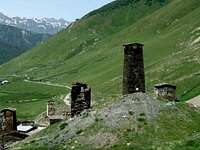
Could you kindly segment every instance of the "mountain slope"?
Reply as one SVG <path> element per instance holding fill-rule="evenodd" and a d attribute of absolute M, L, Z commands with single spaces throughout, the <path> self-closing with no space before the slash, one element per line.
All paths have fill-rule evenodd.
<path fill-rule="evenodd" d="M 87 82 L 91 85 L 96 96 L 117 96 L 121 94 L 121 89 L 123 53 L 122 44 L 132 42 L 140 42 L 145 44 L 144 56 L 145 58 L 145 67 L 147 86 L 148 91 L 153 90 L 153 84 L 161 82 L 168 82 L 176 84 L 178 89 L 178 99 L 185 100 L 200 93 L 196 90 L 191 92 L 192 88 L 197 90 L 200 82 L 199 73 L 200 68 L 199 63 L 199 30 L 200 22 L 197 18 L 200 11 L 200 3 L 196 0 L 155 0 L 151 1 L 147 0 L 118 0 L 106 6 L 87 15 L 74 23 L 66 29 L 53 37 L 47 42 L 40 45 L 32 51 L 27 53 L 16 59 L 2 66 L 0 72 L 3 75 L 8 75 L 17 74 L 22 76 L 26 74 L 32 78 L 38 80 L 48 81 L 58 83 L 70 83 L 75 80 Z"/>
<path fill-rule="evenodd" d="M 35 46 L 40 42 L 48 38 L 50 36 L 46 34 L 40 34 L 32 33 L 28 31 L 5 25 L 0 25 L 0 64 L 1 64 L 8 61 L 13 58 L 18 56 L 24 52 L 34 47 Z"/>
<path fill-rule="evenodd" d="M 16 47 L 2 42 L 0 42 L 0 64 L 1 64 L 13 58 L 14 57 L 16 56 L 13 56 L 19 52 L 21 51 Z"/>
<path fill-rule="evenodd" d="M 54 34 L 63 29 L 67 27 L 67 26 L 71 23 L 63 19 L 47 18 L 36 18 L 28 19 L 30 18 L 13 17 L 11 18 L 1 13 L 0 14 L 0 24 L 8 25 L 16 27 L 21 29 L 30 31 L 38 33 L 49 34 Z"/>

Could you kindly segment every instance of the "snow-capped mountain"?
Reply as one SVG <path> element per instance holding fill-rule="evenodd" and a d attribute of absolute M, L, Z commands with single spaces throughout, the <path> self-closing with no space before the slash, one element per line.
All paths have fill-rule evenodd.
<path fill-rule="evenodd" d="M 71 23 L 63 19 L 47 18 L 33 18 L 17 17 L 13 17 L 11 18 L 7 16 L 2 13 L 0 13 L 0 24 L 3 24 L 13 26 L 18 28 L 23 29 L 34 32 L 39 33 L 55 34 L 56 33 L 64 28 L 65 28 Z"/>

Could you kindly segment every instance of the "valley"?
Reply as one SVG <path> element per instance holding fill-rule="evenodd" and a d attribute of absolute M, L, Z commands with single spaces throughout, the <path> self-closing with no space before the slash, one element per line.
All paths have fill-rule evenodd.
<path fill-rule="evenodd" d="M 77 82 L 86 83 L 92 88 L 92 105 L 90 109 L 73 118 L 68 118 L 49 126 L 37 134 L 29 137 L 21 142 L 11 145 L 10 149 L 15 149 L 26 150 L 24 149 L 36 150 L 59 149 L 57 150 L 72 149 L 81 150 L 96 149 L 101 150 L 105 149 L 112 150 L 130 149 L 139 150 L 198 150 L 200 147 L 199 107 L 188 106 L 187 101 L 200 95 L 200 22 L 199 18 L 200 10 L 200 3 L 196 0 L 117 0 L 89 13 L 80 19 L 78 19 L 67 27 L 30 50 L 0 66 L 0 79 L 10 81 L 10 83 L 5 85 L 0 85 L 0 109 L 9 107 L 17 109 L 17 118 L 20 120 L 37 120 L 41 114 L 46 114 L 46 107 L 49 100 L 53 100 L 59 114 L 69 103 L 71 86 Z M 135 93 L 124 97 L 122 93 L 123 81 L 123 54 L 124 56 L 123 44 L 140 43 L 144 44 L 144 64 L 146 93 Z M 154 84 L 167 83 L 176 86 L 176 99 L 172 102 L 157 98 L 154 92 Z M 68 113 L 68 108 L 65 113 Z"/>

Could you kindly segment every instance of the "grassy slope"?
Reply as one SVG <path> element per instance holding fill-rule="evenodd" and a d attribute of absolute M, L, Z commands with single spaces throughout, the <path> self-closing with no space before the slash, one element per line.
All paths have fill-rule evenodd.
<path fill-rule="evenodd" d="M 13 58 L 13 57 L 8 54 L 12 54 L 10 53 L 15 54 L 17 55 L 18 52 L 20 52 L 19 48 L 18 48 L 15 46 L 13 46 L 9 44 L 3 43 L 5 42 L 0 42 L 0 55 L 1 53 L 0 58 L 0 64 L 4 63 L 6 60 L 9 60 Z"/>
<path fill-rule="evenodd" d="M 101 49 L 100 47 L 105 37 L 108 37 L 122 30 L 128 26 L 134 23 L 138 18 L 142 18 L 147 15 L 161 7 L 159 3 L 156 3 L 151 7 L 144 5 L 143 1 L 136 3 L 131 0 L 125 6 L 111 10 L 108 12 L 103 9 L 104 14 L 91 14 L 85 17 L 81 20 L 76 22 L 73 26 L 53 37 L 48 42 L 41 45 L 32 51 L 23 55 L 23 56 L 3 66 L 2 73 L 4 74 L 5 72 L 10 73 L 16 72 L 29 73 L 30 75 L 34 74 L 34 76 L 47 79 L 54 80 L 62 81 L 62 76 L 70 75 L 72 78 L 75 74 L 74 80 L 78 80 L 76 72 L 83 66 L 88 67 L 84 65 L 87 64 L 89 68 L 89 66 L 94 63 L 95 67 L 100 64 L 105 57 L 107 61 L 110 56 L 110 52 L 105 48 L 100 51 L 96 48 Z M 71 57 L 81 52 L 83 56 L 79 55 L 77 57 Z M 30 68 L 35 68 L 33 67 L 38 67 L 30 72 L 28 72 Z M 97 56 L 100 52 L 102 56 Z M 121 46 L 120 44 L 115 46 Z M 81 60 L 78 58 L 81 56 Z M 77 60 L 79 60 L 74 62 L 72 61 Z M 88 51 L 84 53 L 83 51 Z M 93 72 L 91 69 L 91 73 Z M 93 60 L 90 59 L 93 58 Z"/>
<path fill-rule="evenodd" d="M 192 75 L 199 71 L 199 43 L 191 45 L 192 40 L 199 34 L 192 33 L 200 24 L 198 17 L 200 10 L 198 1 L 194 0 L 189 1 L 185 0 L 174 0 L 164 7 L 154 0 L 151 6 L 145 5 L 143 0 L 138 2 L 128 1 L 117 1 L 101 9 L 91 13 L 81 19 L 65 30 L 56 35 L 47 42 L 34 49 L 34 50 L 2 66 L 0 74 L 12 74 L 17 73 L 21 75 L 26 74 L 34 78 L 46 80 L 61 83 L 65 82 L 70 83 L 75 80 L 80 80 L 89 83 L 93 88 L 97 96 L 117 95 L 121 93 L 122 54 L 122 44 L 130 42 L 141 42 L 145 44 L 145 61 L 147 86 L 150 91 L 154 83 L 161 82 L 170 82 L 178 85 L 178 98 L 181 99 L 183 93 L 188 91 L 196 86 L 200 83 L 199 75 Z M 195 93 L 193 96 L 200 93 Z M 116 6 L 123 5 L 120 7 Z"/>
<path fill-rule="evenodd" d="M 200 146 L 199 142 L 200 140 L 200 131 L 199 124 L 200 122 L 199 117 L 199 113 L 192 110 L 186 106 L 182 104 L 177 104 L 177 107 L 172 106 L 171 108 L 167 107 L 161 110 L 158 116 L 149 122 L 141 119 L 136 122 L 130 119 L 130 123 L 138 126 L 137 131 L 131 125 L 117 129 L 113 128 L 109 128 L 105 125 L 104 121 L 98 120 L 93 124 L 85 130 L 81 130 L 75 134 L 77 135 L 70 140 L 65 141 L 65 143 L 54 147 L 53 148 L 50 142 L 49 145 L 44 145 L 36 144 L 39 139 L 44 139 L 48 136 L 51 140 L 52 137 L 58 138 L 56 136 L 60 131 L 67 132 L 62 128 L 67 128 L 68 124 L 62 122 L 49 127 L 38 134 L 31 137 L 21 143 L 17 144 L 16 149 L 37 150 L 45 150 L 49 149 L 56 150 L 70 150 L 74 146 L 76 150 L 87 150 L 94 149 L 92 144 L 96 140 L 90 137 L 102 133 L 111 133 L 117 136 L 118 140 L 115 144 L 108 144 L 96 149 L 101 150 L 105 149 L 110 150 L 156 150 L 160 149 L 165 150 L 199 150 Z M 88 140 L 83 140 L 83 138 L 86 139 Z"/>

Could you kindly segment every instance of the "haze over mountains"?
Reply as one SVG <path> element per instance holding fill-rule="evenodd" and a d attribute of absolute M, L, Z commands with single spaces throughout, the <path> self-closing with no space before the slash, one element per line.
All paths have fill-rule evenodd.
<path fill-rule="evenodd" d="M 58 32 L 64 28 L 66 28 L 70 23 L 70 22 L 63 19 L 47 18 L 34 18 L 16 17 L 9 17 L 5 15 L 2 13 L 0 13 L 0 24 L 3 24 L 13 26 L 22 29 L 38 33 L 53 34 L 57 33 Z"/>

